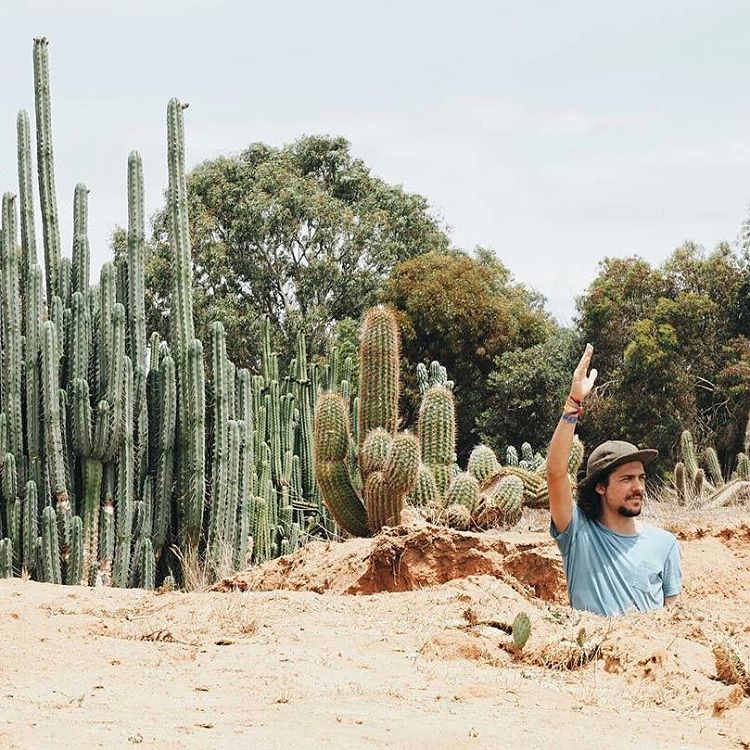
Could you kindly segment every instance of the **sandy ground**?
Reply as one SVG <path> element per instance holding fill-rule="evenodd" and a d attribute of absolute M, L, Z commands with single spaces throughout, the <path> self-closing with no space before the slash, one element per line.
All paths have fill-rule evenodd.
<path fill-rule="evenodd" d="M 687 517 L 666 522 L 680 536 L 686 589 L 677 607 L 650 613 L 609 619 L 571 611 L 564 603 L 559 556 L 543 530 L 544 516 L 530 517 L 524 530 L 470 534 L 419 527 L 397 529 L 374 540 L 353 540 L 339 544 L 313 543 L 298 553 L 224 583 L 224 592 L 164 593 L 54 586 L 18 580 L 0 581 L 0 748 L 250 748 L 499 748 L 750 748 L 750 700 L 739 687 L 717 681 L 711 644 L 724 635 L 750 652 L 750 526 L 737 511 L 698 519 Z M 531 616 L 533 634 L 522 653 L 514 653 L 504 629 L 520 610 Z"/>

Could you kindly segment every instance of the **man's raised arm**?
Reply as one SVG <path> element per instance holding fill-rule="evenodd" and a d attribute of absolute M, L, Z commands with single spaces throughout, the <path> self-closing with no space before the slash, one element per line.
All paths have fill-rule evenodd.
<path fill-rule="evenodd" d="M 588 373 L 593 350 L 592 345 L 588 343 L 579 363 L 574 372 L 570 393 L 564 407 L 562 416 L 553 435 L 547 458 L 547 478 L 550 508 L 552 519 L 557 530 L 561 533 L 567 528 L 571 521 L 573 512 L 573 497 L 568 475 L 568 462 L 577 420 L 580 413 L 583 400 L 588 396 L 592 389 L 597 376 L 597 370 L 593 369 Z"/>

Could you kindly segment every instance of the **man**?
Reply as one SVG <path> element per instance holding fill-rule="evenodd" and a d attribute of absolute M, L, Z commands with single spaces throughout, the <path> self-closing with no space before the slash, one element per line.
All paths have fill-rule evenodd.
<path fill-rule="evenodd" d="M 665 530 L 646 525 L 636 526 L 635 519 L 641 512 L 646 490 L 644 466 L 658 456 L 657 450 L 642 449 L 624 441 L 609 441 L 597 447 L 589 456 L 585 480 L 579 484 L 577 502 L 573 501 L 568 475 L 568 461 L 576 425 L 584 401 L 591 391 L 597 376 L 597 369 L 588 370 L 594 348 L 589 343 L 574 373 L 571 390 L 549 448 L 547 471 L 551 517 L 550 533 L 557 543 L 563 558 L 571 607 L 610 616 L 634 610 L 643 611 L 662 607 L 675 600 L 681 589 L 680 553 L 675 536 Z"/>

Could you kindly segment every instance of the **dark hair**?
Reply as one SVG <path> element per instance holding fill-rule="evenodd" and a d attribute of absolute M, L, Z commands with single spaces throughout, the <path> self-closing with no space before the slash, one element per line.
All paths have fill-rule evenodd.
<path fill-rule="evenodd" d="M 595 489 L 596 485 L 600 483 L 607 485 L 609 481 L 610 476 L 616 467 L 610 467 L 599 474 L 597 477 L 587 484 L 583 482 L 579 483 L 576 501 L 579 508 L 589 520 L 600 520 L 602 511 L 602 499 Z"/>

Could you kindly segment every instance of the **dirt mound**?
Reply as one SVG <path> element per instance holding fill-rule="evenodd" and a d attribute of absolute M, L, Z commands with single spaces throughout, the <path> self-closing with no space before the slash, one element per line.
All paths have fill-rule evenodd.
<path fill-rule="evenodd" d="M 54 586 L 15 579 L 0 582 L 0 661 L 4 669 L 0 748 L 60 747 L 126 746 L 192 748 L 261 745 L 268 750 L 286 750 L 291 747 L 364 748 L 550 747 L 550 726 L 560 747 L 750 750 L 750 696 L 715 662 L 716 643 L 731 643 L 737 654 L 750 654 L 750 525 L 740 512 L 707 515 L 659 508 L 664 515 L 650 520 L 677 533 L 683 557 L 684 592 L 669 609 L 609 618 L 572 610 L 566 605 L 559 556 L 545 529 L 549 516 L 527 517 L 522 530 L 476 534 L 414 524 L 391 529 L 373 539 L 317 544 L 221 583 L 228 594 L 135 591 Z M 533 628 L 522 651 L 514 647 L 510 627 L 519 612 L 527 613 Z"/>
<path fill-rule="evenodd" d="M 560 556 L 552 540 L 544 534 L 491 531 L 476 533 L 422 523 L 412 523 L 385 530 L 374 538 L 349 540 L 342 542 L 313 542 L 294 553 L 224 579 L 215 586 L 215 590 L 267 591 L 280 589 L 349 594 L 367 594 L 416 590 L 475 575 L 490 575 L 505 581 L 520 594 L 561 603 L 568 601 Z"/>

